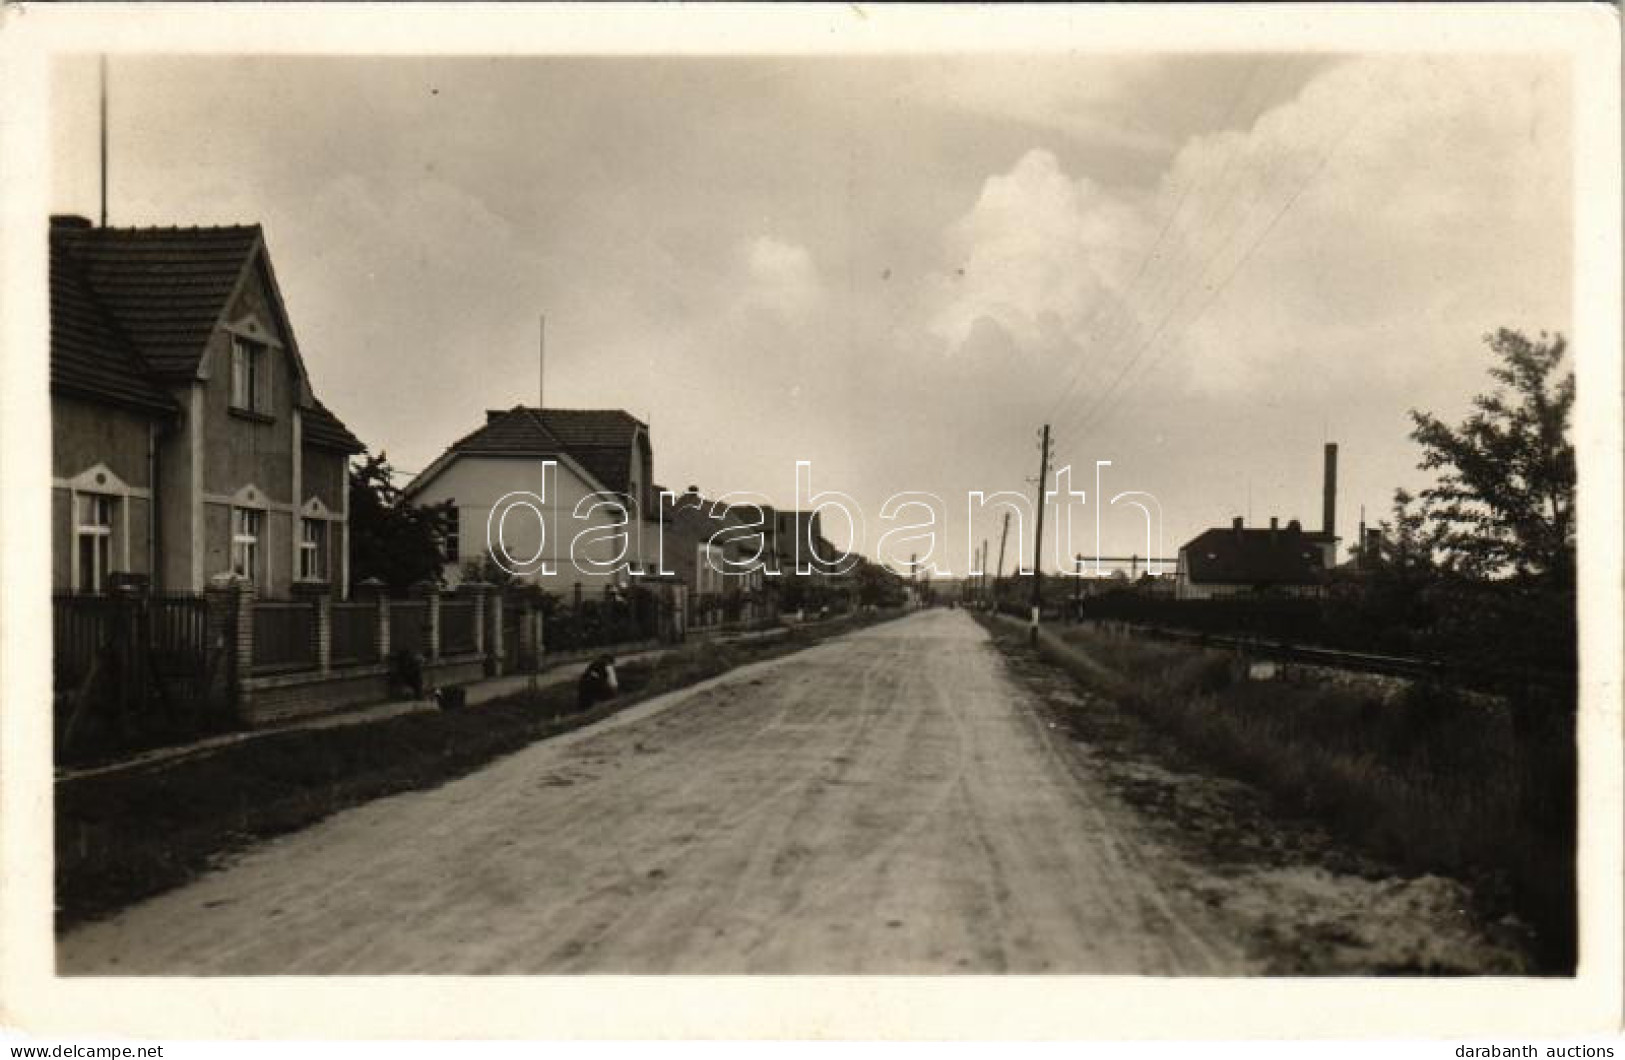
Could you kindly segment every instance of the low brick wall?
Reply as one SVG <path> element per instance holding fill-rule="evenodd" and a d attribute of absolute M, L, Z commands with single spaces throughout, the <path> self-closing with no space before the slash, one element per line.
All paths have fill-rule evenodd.
<path fill-rule="evenodd" d="M 430 688 L 463 685 L 482 680 L 487 676 L 485 670 L 485 660 L 482 655 L 475 654 L 463 656 L 444 658 L 437 663 L 425 666 L 425 687 Z"/>
<path fill-rule="evenodd" d="M 249 727 L 261 727 L 294 719 L 338 711 L 349 707 L 384 701 L 390 696 L 389 668 L 381 663 L 335 671 L 325 675 L 313 672 L 251 678 L 243 682 L 240 720 Z"/>
<path fill-rule="evenodd" d="M 243 724 L 255 728 L 400 698 L 398 689 L 391 689 L 388 665 L 374 664 L 336 670 L 324 675 L 313 671 L 250 678 L 243 684 L 244 698 L 240 714 Z M 424 689 L 471 683 L 485 678 L 485 658 L 477 654 L 464 654 L 424 666 Z"/>

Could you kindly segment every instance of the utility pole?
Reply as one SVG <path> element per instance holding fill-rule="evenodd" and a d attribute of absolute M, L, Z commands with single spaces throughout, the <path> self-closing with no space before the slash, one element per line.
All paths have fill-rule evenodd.
<path fill-rule="evenodd" d="M 1080 553 L 1075 556 L 1075 578 L 1073 600 L 1073 617 L 1075 621 L 1079 611 L 1079 601 L 1081 597 L 1081 588 L 1083 577 L 1084 556 Z"/>
<path fill-rule="evenodd" d="M 986 569 L 989 543 L 987 539 L 983 540 L 981 550 L 981 558 L 978 568 L 980 572 L 980 591 L 976 594 L 978 603 L 984 603 L 987 597 L 988 573 Z"/>
<path fill-rule="evenodd" d="M 1002 579 L 1003 564 L 1005 560 L 1006 542 L 1008 534 L 1010 514 L 1007 510 L 1004 515 L 998 566 L 995 572 L 992 587 L 992 594 L 996 602 L 999 592 L 999 584 Z"/>
<path fill-rule="evenodd" d="M 546 319 L 544 313 L 539 317 L 539 368 L 538 391 L 538 408 L 545 408 L 545 327 Z"/>
<path fill-rule="evenodd" d="M 99 134 L 100 156 L 100 227 L 105 228 L 107 224 L 108 178 L 108 144 L 107 59 L 104 53 L 99 59 L 99 113 L 100 123 Z"/>
<path fill-rule="evenodd" d="M 1042 546 L 1044 515 L 1044 495 L 1050 452 L 1050 425 L 1046 424 L 1042 428 L 1041 465 L 1036 487 L 1037 524 L 1035 531 L 1034 562 L 1031 607 L 1030 641 L 1036 647 L 1038 636 L 1039 621 L 1041 610 L 1041 588 Z"/>

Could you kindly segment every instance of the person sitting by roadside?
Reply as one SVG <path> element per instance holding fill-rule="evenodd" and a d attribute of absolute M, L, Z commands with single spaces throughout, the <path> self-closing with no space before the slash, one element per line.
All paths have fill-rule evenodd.
<path fill-rule="evenodd" d="M 578 710 L 586 710 L 602 701 L 615 696 L 618 692 L 618 684 L 613 656 L 605 654 L 595 658 L 587 667 L 582 674 L 578 684 Z"/>

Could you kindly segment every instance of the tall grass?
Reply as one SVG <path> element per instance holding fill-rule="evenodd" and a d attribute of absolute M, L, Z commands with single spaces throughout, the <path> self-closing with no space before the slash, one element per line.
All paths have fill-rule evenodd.
<path fill-rule="evenodd" d="M 1403 870 L 1446 874 L 1469 880 L 1493 904 L 1513 910 L 1537 930 L 1542 968 L 1559 973 L 1571 972 L 1575 961 L 1575 753 L 1572 710 L 1564 709 L 1563 690 L 1526 691 L 1524 701 L 1492 699 L 1436 684 L 1416 684 L 1388 694 L 1378 687 L 1249 680 L 1244 662 L 1227 653 L 1123 638 L 1086 630 L 1070 630 L 1042 641 L 1041 651 L 1087 686 L 1139 715 L 1218 771 L 1249 781 L 1328 826 L 1334 833 Z"/>

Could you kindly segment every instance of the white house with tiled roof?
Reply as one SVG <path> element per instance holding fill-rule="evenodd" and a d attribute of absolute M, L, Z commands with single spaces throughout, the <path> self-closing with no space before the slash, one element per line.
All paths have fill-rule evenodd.
<path fill-rule="evenodd" d="M 60 594 L 102 594 L 115 573 L 145 575 L 166 592 L 200 592 L 214 575 L 234 572 L 253 581 L 263 597 L 285 596 L 301 584 L 344 592 L 347 584 L 347 459 L 363 446 L 315 396 L 282 299 L 260 226 L 184 228 L 97 228 L 81 217 L 54 217 L 50 227 L 53 589 Z"/>
<path fill-rule="evenodd" d="M 652 452 L 647 425 L 624 411 L 517 407 L 486 412 L 486 424 L 454 442 L 404 488 L 402 496 L 416 504 L 452 503 L 456 513 L 455 527 L 446 544 L 445 581 L 455 585 L 462 577 L 465 564 L 479 561 L 490 552 L 521 579 L 562 595 L 581 584 L 583 591 L 601 589 L 607 584 L 627 584 L 635 572 L 653 571 L 658 561 L 658 536 L 653 522 Z"/>

